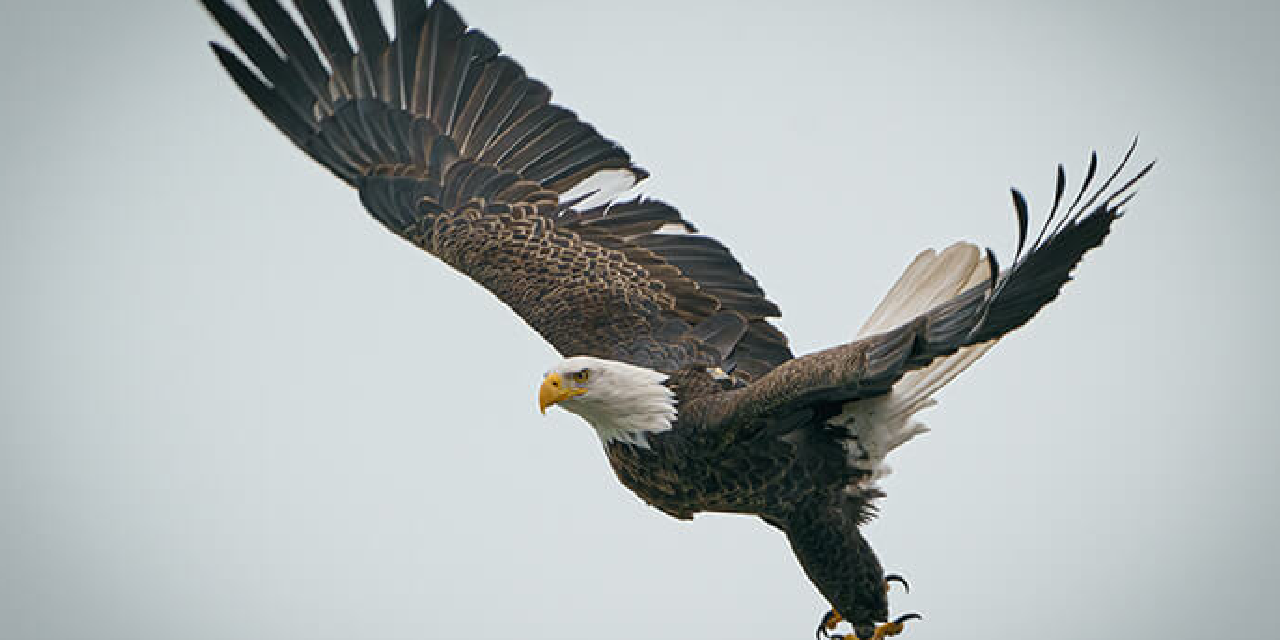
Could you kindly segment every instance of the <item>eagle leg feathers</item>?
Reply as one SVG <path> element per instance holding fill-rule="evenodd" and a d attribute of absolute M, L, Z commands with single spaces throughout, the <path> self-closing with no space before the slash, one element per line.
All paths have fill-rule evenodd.
<path fill-rule="evenodd" d="M 815 635 L 820 640 L 824 638 L 843 638 L 848 640 L 872 638 L 880 639 L 900 633 L 906 620 L 921 618 L 917 613 L 906 614 L 890 622 L 887 592 L 895 581 L 909 588 L 905 579 L 895 574 L 885 574 L 877 558 L 855 523 L 861 512 L 856 500 L 832 500 L 810 499 L 799 503 L 779 521 L 803 569 L 832 607 L 819 623 Z M 829 633 L 842 622 L 849 622 L 857 635 L 842 636 Z"/>

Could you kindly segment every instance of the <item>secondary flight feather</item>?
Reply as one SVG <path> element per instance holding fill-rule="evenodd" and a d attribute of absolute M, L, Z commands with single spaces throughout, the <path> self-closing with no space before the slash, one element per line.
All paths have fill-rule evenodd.
<path fill-rule="evenodd" d="M 859 639 L 897 635 L 914 613 L 890 620 L 886 591 L 891 581 L 858 528 L 873 515 L 887 454 L 926 429 L 913 416 L 933 403 L 932 395 L 1056 296 L 1085 252 L 1101 243 L 1149 166 L 1120 181 L 1133 149 L 1098 186 L 1096 154 L 1070 204 L 1065 205 L 1066 177 L 1060 166 L 1052 209 L 1033 239 L 1026 200 L 1013 191 L 1019 243 L 1010 265 L 1001 270 L 994 254 L 966 243 L 918 254 L 851 343 L 795 358 L 784 335 L 769 321 L 781 312 L 723 244 L 699 232 L 676 208 L 655 199 L 614 199 L 647 176 L 623 148 L 550 99 L 552 92 L 443 1 L 395 0 L 390 31 L 372 0 L 343 0 L 340 17 L 328 0 L 295 0 L 292 12 L 273 0 L 248 0 L 259 28 L 221 0 L 201 0 L 241 53 L 213 43 L 218 59 L 250 101 L 302 151 L 356 190 L 363 205 L 386 228 L 472 278 L 507 304 L 564 357 L 546 375 L 537 393 L 541 409 L 558 406 L 582 416 L 597 432 L 619 479 L 649 504 L 679 519 L 707 511 L 754 514 L 786 534 L 803 569 L 832 607 L 818 628 L 823 635 L 846 619 Z"/>

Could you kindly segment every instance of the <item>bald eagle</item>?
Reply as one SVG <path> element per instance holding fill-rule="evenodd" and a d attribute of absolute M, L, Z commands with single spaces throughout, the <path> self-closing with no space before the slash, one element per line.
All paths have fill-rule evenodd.
<path fill-rule="evenodd" d="M 772 321 L 781 312 L 723 244 L 699 232 L 678 210 L 661 200 L 620 197 L 647 176 L 624 149 L 550 99 L 552 92 L 443 1 L 395 0 L 392 37 L 372 0 L 342 0 L 345 26 L 327 0 L 296 0 L 293 13 L 274 0 L 249 0 L 261 30 L 222 0 L 201 0 L 243 55 L 213 43 L 214 54 L 249 100 L 301 150 L 356 190 L 364 207 L 386 228 L 472 278 L 508 305 L 565 357 L 544 375 L 537 397 L 543 412 L 555 405 L 581 416 L 597 432 L 618 479 L 649 504 L 678 519 L 702 512 L 753 514 L 785 533 L 805 573 L 832 607 L 817 628 L 824 636 L 844 619 L 859 639 L 897 635 L 914 613 L 889 620 L 887 574 L 858 528 L 873 516 L 888 453 L 927 429 L 915 418 L 937 391 L 1056 296 L 1085 252 L 1101 244 L 1149 164 L 1126 181 L 1119 180 L 1134 148 L 1095 189 L 1096 153 L 1075 196 L 1065 198 L 1065 175 L 1060 165 L 1052 208 L 1038 231 L 1030 229 L 1027 203 L 1013 191 L 1018 233 L 1017 253 L 1003 270 L 992 252 L 964 242 L 915 257 L 852 342 L 796 358 Z"/>

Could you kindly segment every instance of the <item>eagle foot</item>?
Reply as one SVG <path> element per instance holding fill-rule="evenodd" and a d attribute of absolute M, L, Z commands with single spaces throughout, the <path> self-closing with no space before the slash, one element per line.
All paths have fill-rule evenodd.
<path fill-rule="evenodd" d="M 836 611 L 832 609 L 824 615 L 815 632 L 815 638 L 821 639 L 825 638 L 839 640 L 842 636 L 830 636 L 830 631 L 834 630 L 844 618 Z M 906 593 L 910 593 L 910 586 L 906 579 L 897 574 L 889 574 L 884 577 L 886 593 L 890 590 L 892 584 L 896 582 L 902 585 Z M 920 618 L 919 614 L 908 614 L 889 624 L 901 624 L 905 619 Z M 891 635 L 896 635 L 900 630 Z"/>
<path fill-rule="evenodd" d="M 843 619 L 839 613 L 832 609 L 825 614 L 819 624 L 815 633 L 815 638 L 819 639 L 832 637 L 829 632 L 835 629 Z"/>
<path fill-rule="evenodd" d="M 883 640 L 888 637 L 896 636 L 902 633 L 908 620 L 918 620 L 923 618 L 919 613 L 910 613 L 902 615 L 891 622 L 875 625 L 856 626 L 854 635 L 832 635 L 828 632 L 834 629 L 844 620 L 838 612 L 832 610 L 825 615 L 819 625 L 816 636 L 820 638 L 828 638 L 832 640 Z"/>
<path fill-rule="evenodd" d="M 882 640 L 887 637 L 896 636 L 902 633 L 905 628 L 905 622 L 914 619 L 922 619 L 922 615 L 915 613 L 909 613 L 898 617 L 893 622 L 885 623 L 864 629 L 860 628 L 855 629 L 858 640 Z"/>

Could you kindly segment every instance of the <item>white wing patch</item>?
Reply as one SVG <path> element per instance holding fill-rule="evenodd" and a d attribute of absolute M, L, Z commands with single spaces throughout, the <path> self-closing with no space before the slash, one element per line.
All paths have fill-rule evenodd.
<path fill-rule="evenodd" d="M 570 202 L 578 198 L 585 198 L 573 206 L 572 210 L 584 210 L 607 204 L 621 198 L 623 194 L 630 190 L 638 184 L 635 173 L 629 169 L 603 169 L 592 174 L 579 182 L 560 196 L 561 202 Z"/>
<path fill-rule="evenodd" d="M 663 235 L 692 235 L 692 234 L 685 225 L 677 223 L 667 223 L 652 233 Z"/>
<path fill-rule="evenodd" d="M 846 403 L 841 413 L 829 420 L 829 424 L 846 428 L 852 436 L 844 442 L 851 466 L 869 473 L 867 477 L 847 491 L 875 495 L 881 493 L 875 483 L 892 471 L 884 461 L 888 453 L 929 429 L 914 418 L 915 414 L 936 404 L 932 396 L 990 349 L 996 341 L 992 341 L 963 348 L 952 355 L 934 360 L 929 366 L 906 374 L 886 395 Z M 905 270 L 859 331 L 858 339 L 894 328 L 990 277 L 990 267 L 984 254 L 974 245 L 961 242 L 952 245 L 940 253 L 930 249 L 921 252 Z"/>

